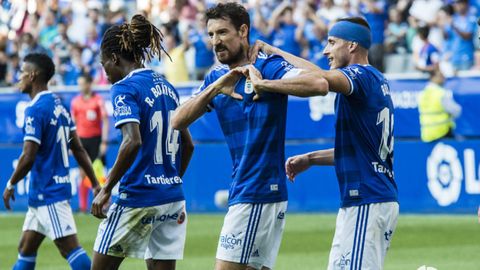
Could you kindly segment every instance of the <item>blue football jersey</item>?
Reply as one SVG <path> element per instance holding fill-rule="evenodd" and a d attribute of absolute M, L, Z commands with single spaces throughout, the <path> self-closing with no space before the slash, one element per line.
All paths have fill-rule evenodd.
<path fill-rule="evenodd" d="M 114 111 L 115 127 L 119 128 L 126 123 L 138 123 L 142 140 L 142 144 L 133 163 L 120 180 L 119 195 L 117 200 L 118 204 L 129 207 L 145 207 L 164 204 L 177 201 L 184 200 L 184 196 L 182 188 L 182 180 L 179 174 L 181 158 L 180 153 L 181 142 L 179 131 L 172 128 L 170 124 L 170 119 L 173 112 L 179 105 L 179 95 L 173 86 L 162 76 L 150 69 L 138 69 L 133 71 L 123 79 L 112 85 L 112 100 Z"/>
<path fill-rule="evenodd" d="M 356 64 L 339 69 L 349 80 L 351 87 L 350 95 L 337 94 L 335 102 L 336 120 L 335 159 L 335 167 L 339 183 L 342 202 L 342 207 L 355 206 L 370 203 L 397 201 L 397 187 L 394 180 L 393 163 L 393 152 L 394 138 L 393 133 L 394 109 L 390 94 L 388 82 L 381 73 L 370 65 L 360 65 Z"/>
<path fill-rule="evenodd" d="M 36 207 L 53 203 L 71 198 L 71 186 L 69 174 L 69 160 L 68 155 L 70 131 L 75 130 L 75 127 L 69 113 L 64 106 L 58 96 L 49 91 L 44 91 L 37 94 L 25 110 L 24 133 L 24 141 L 32 141 L 40 145 L 31 170 L 29 188 L 29 206 Z"/>
<path fill-rule="evenodd" d="M 209 105 L 216 110 L 217 116 L 228 145 L 233 163 L 232 183 L 229 192 L 229 205 L 240 203 L 267 203 L 278 202 L 287 200 L 286 176 L 284 166 L 284 151 L 287 105 L 288 95 L 263 92 L 260 101 L 253 101 L 254 91 L 251 83 L 243 76 L 237 84 L 235 91 L 243 96 L 243 100 L 239 101 L 222 94 L 216 96 Z M 278 55 L 267 55 L 260 52 L 254 65 L 260 72 L 265 79 L 273 80 L 281 78 L 294 67 Z M 198 91 L 203 91 L 207 86 L 229 71 L 228 65 L 220 65 L 212 70 L 206 77 L 204 83 Z"/>

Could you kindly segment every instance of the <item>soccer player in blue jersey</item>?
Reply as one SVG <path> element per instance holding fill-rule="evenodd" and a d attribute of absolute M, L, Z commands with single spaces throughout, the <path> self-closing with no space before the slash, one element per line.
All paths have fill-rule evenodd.
<path fill-rule="evenodd" d="M 394 111 L 388 82 L 382 74 L 368 63 L 368 49 L 371 43 L 371 35 L 368 23 L 362 18 L 353 17 L 338 20 L 329 31 L 328 44 L 324 50 L 332 70 L 328 71 L 322 70 L 311 63 L 260 42 L 258 47 L 266 51 L 279 54 L 303 71 L 294 78 L 283 80 L 272 80 L 261 78 L 255 67 L 250 66 L 244 72 L 248 74 L 258 96 L 275 93 L 300 95 L 309 89 L 319 87 L 313 78 L 325 78 L 328 82 L 326 90 L 336 92 L 335 110 L 336 114 L 336 135 L 334 148 L 316 151 L 288 158 L 285 165 L 288 177 L 292 180 L 300 173 L 313 165 L 335 165 L 341 196 L 341 207 L 338 214 L 335 233 L 329 259 L 328 269 L 382 269 L 385 256 L 395 229 L 399 212 L 399 206 L 397 200 L 397 187 L 394 180 L 393 165 L 393 115 Z"/>
<path fill-rule="evenodd" d="M 134 15 L 130 22 L 110 27 L 103 36 L 101 48 L 101 61 L 109 80 L 113 84 L 111 89 L 116 129 L 121 129 L 122 140 L 116 160 L 111 170 L 105 185 L 95 199 L 92 206 L 92 214 L 100 218 L 105 218 L 100 225 L 95 243 L 92 269 L 118 269 L 125 256 L 145 259 L 148 269 L 163 270 L 174 270 L 178 259 L 182 259 L 186 234 L 186 219 L 185 201 L 182 186 L 182 177 L 190 160 L 193 150 L 193 145 L 188 129 L 174 130 L 170 124 L 171 115 L 179 104 L 179 95 L 173 86 L 163 77 L 142 64 L 155 56 L 159 57 L 163 49 L 161 42 L 162 33 L 142 15 Z M 113 188 L 120 180 L 119 195 L 105 216 L 102 209 L 109 200 Z"/>
<path fill-rule="evenodd" d="M 3 194 L 3 198 L 6 208 L 10 209 L 10 199 L 14 200 L 14 189 L 16 184 L 30 172 L 30 180 L 28 196 L 28 210 L 23 227 L 23 231 L 20 242 L 18 259 L 13 267 L 14 270 L 29 270 L 35 268 L 37 251 L 46 236 L 54 241 L 62 256 L 66 258 L 72 270 L 90 270 L 91 263 L 89 257 L 80 245 L 76 235 L 76 227 L 69 201 L 72 195 L 69 171 L 69 163 L 68 152 L 70 148 L 78 163 L 89 178 L 96 194 L 99 188 L 89 158 L 80 141 L 75 131 L 75 126 L 68 112 L 57 95 L 48 90 L 48 82 L 54 74 L 55 68 L 51 59 L 46 54 L 29 54 L 24 58 L 21 70 L 20 80 L 18 86 L 22 93 L 27 94 L 33 99 L 25 111 L 24 136 L 24 144 L 17 166 L 8 182 Z"/>
<path fill-rule="evenodd" d="M 217 59 L 223 64 L 213 69 L 206 77 L 197 94 L 178 108 L 172 120 L 173 128 L 184 129 L 206 112 L 215 109 L 233 161 L 233 180 L 229 192 L 229 206 L 218 243 L 215 270 L 255 269 L 272 269 L 278 253 L 284 228 L 287 203 L 286 175 L 284 165 L 284 148 L 287 102 L 287 95 L 273 93 L 264 95 L 257 101 L 253 100 L 255 92 L 251 85 L 237 68 L 248 64 L 250 22 L 248 13 L 243 6 L 235 3 L 217 4 L 206 12 L 208 34 L 212 42 Z M 279 55 L 269 55 L 259 52 L 254 66 L 259 69 L 262 76 L 271 80 L 294 76 L 297 70 Z"/>

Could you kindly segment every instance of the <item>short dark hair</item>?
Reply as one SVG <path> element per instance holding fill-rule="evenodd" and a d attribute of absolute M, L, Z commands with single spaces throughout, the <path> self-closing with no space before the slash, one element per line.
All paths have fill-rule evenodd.
<path fill-rule="evenodd" d="M 247 26 L 250 31 L 250 18 L 248 13 L 244 6 L 234 2 L 229 2 L 224 4 L 220 3 L 213 7 L 207 10 L 205 15 L 206 17 L 206 22 L 211 19 L 229 19 L 234 26 L 237 31 L 243 24 L 247 25 Z"/>
<path fill-rule="evenodd" d="M 55 72 L 55 66 L 52 60 L 48 55 L 41 53 L 32 53 L 25 56 L 24 60 L 22 61 L 30 63 L 34 65 L 35 65 L 35 67 L 39 72 L 39 76 L 42 81 L 42 82 L 47 83 L 53 76 Z"/>
<path fill-rule="evenodd" d="M 424 39 L 427 39 L 429 35 L 430 31 L 430 27 L 426 24 L 422 25 L 421 25 L 417 28 L 417 32 L 420 37 Z"/>
<path fill-rule="evenodd" d="M 367 27 L 370 31 L 371 29 L 368 23 L 364 18 L 360 17 L 349 17 L 347 18 L 342 18 L 337 20 L 337 22 L 344 21 L 346 21 L 358 24 Z"/>

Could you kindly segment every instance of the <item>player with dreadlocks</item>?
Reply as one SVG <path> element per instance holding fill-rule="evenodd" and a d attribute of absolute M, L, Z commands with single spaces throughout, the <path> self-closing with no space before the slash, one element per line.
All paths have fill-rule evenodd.
<path fill-rule="evenodd" d="M 114 166 L 111 170 L 106 183 L 94 201 L 92 207 L 92 214 L 99 218 L 105 218 L 100 225 L 94 247 L 93 269 L 117 269 L 125 257 L 145 258 L 148 269 L 165 270 L 175 269 L 176 259 L 182 259 L 186 233 L 186 221 L 185 202 L 182 187 L 182 177 L 190 160 L 193 150 L 193 144 L 188 130 L 175 130 L 169 125 L 172 113 L 179 105 L 179 95 L 172 85 L 161 76 L 152 70 L 144 67 L 144 63 L 161 54 L 164 50 L 161 44 L 163 34 L 142 15 L 134 15 L 130 22 L 110 27 L 104 35 L 101 47 L 101 61 L 109 80 L 113 84 L 111 88 L 115 122 L 115 127 L 121 130 L 123 137 Z M 109 200 L 113 188 L 120 180 L 119 195 L 105 215 L 103 211 L 104 206 Z"/>

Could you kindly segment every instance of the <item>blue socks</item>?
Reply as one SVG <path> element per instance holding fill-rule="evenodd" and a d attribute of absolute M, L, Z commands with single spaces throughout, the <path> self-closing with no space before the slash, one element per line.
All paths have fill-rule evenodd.
<path fill-rule="evenodd" d="M 66 258 L 72 270 L 90 270 L 91 266 L 91 261 L 85 251 L 82 247 L 77 247 L 68 254 Z"/>
<path fill-rule="evenodd" d="M 20 253 L 19 253 L 17 261 L 13 267 L 12 270 L 32 270 L 35 268 L 36 258 L 36 253 L 32 255 L 24 255 Z"/>

